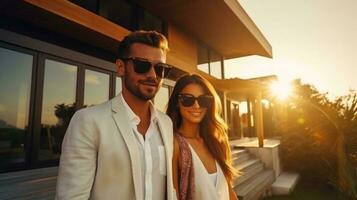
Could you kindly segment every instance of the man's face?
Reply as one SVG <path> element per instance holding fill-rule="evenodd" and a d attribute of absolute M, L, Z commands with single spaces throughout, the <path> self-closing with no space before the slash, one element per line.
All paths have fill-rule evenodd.
<path fill-rule="evenodd" d="M 134 63 L 131 59 L 124 62 L 125 67 L 124 70 L 125 70 L 123 80 L 124 78 L 124 86 L 131 94 L 140 99 L 144 101 L 150 100 L 150 99 L 154 98 L 162 83 L 162 78 L 157 76 L 153 67 L 149 71 L 145 73 L 136 73 L 134 70 Z M 150 61 L 154 64 L 159 63 L 166 63 L 166 56 L 164 52 L 159 48 L 152 47 L 144 44 L 139 43 L 135 43 L 131 46 L 131 50 L 129 58 L 139 58 L 144 59 Z"/>

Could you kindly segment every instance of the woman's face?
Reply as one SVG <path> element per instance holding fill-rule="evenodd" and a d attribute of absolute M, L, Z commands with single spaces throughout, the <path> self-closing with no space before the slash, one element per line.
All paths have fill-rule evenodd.
<path fill-rule="evenodd" d="M 207 104 L 207 101 L 212 101 L 212 98 L 211 98 L 205 94 L 204 90 L 201 85 L 195 84 L 189 84 L 183 88 L 179 95 L 178 101 L 179 103 L 179 107 L 180 113 L 182 117 L 183 123 L 189 123 L 198 124 L 201 122 L 205 115 L 207 111 L 207 106 L 205 107 L 199 104 L 199 101 L 200 101 L 201 104 Z M 199 100 L 198 99 L 192 100 L 195 98 L 199 98 Z M 191 102 L 194 101 L 193 103 Z"/>

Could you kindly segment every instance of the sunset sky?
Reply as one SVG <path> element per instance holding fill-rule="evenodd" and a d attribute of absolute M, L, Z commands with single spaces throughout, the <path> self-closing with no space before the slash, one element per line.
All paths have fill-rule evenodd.
<path fill-rule="evenodd" d="M 307 1 L 295 0 L 239 0 L 240 3 L 272 46 L 273 50 L 273 59 L 256 56 L 234 59 L 227 61 L 225 70 L 227 78 L 235 77 L 244 78 L 249 78 L 274 74 L 278 75 L 280 80 L 291 80 L 299 77 L 305 83 L 309 83 L 313 85 L 321 92 L 329 92 L 329 97 L 333 97 L 347 94 L 350 89 L 357 89 L 357 0 L 311 0 Z"/>

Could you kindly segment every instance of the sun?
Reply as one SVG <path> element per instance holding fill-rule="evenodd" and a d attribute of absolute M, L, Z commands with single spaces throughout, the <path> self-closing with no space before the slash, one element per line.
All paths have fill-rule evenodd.
<path fill-rule="evenodd" d="M 271 84 L 270 89 L 271 94 L 276 97 L 280 100 L 284 100 L 288 98 L 292 93 L 292 87 L 290 82 L 286 81 L 276 81 Z"/>

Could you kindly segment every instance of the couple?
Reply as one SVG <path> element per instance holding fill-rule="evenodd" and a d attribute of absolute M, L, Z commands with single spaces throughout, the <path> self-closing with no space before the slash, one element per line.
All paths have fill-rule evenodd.
<path fill-rule="evenodd" d="M 170 69 L 169 65 L 165 64 L 168 47 L 166 38 L 159 33 L 152 31 L 136 31 L 125 37 L 119 45 L 117 62 L 118 73 L 122 80 L 123 92 L 111 100 L 102 104 L 80 110 L 74 114 L 63 141 L 57 185 L 56 199 L 96 199 L 145 200 L 184 199 L 205 200 L 212 199 L 227 200 L 238 199 L 230 186 L 235 172 L 231 164 L 230 153 L 225 124 L 220 116 L 221 108 L 219 98 L 212 85 L 198 75 L 185 75 L 178 80 L 170 98 L 166 115 L 155 109 L 151 101 L 160 87 L 162 80 Z"/>

